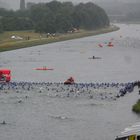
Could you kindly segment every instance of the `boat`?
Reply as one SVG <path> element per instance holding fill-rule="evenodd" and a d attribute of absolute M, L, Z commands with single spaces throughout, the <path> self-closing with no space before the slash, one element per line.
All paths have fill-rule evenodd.
<path fill-rule="evenodd" d="M 74 78 L 72 77 L 68 78 L 64 83 L 65 84 L 74 84 Z"/>
<path fill-rule="evenodd" d="M 7 69 L 0 69 L 0 82 L 10 82 L 11 80 L 11 70 Z"/>
<path fill-rule="evenodd" d="M 120 135 L 117 136 L 115 140 L 140 140 L 140 122 L 138 123 L 137 123 L 129 127 L 124 129 L 124 131 L 122 131 Z"/>

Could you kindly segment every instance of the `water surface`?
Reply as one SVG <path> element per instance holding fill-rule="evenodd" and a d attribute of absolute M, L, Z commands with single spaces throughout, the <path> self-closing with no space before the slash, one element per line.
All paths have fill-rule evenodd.
<path fill-rule="evenodd" d="M 113 140 L 120 132 L 123 129 L 127 126 L 139 121 L 139 117 L 131 111 L 132 105 L 136 102 L 139 97 L 137 88 L 135 88 L 134 92 L 116 100 L 117 101 L 108 101 L 83 98 L 81 99 L 77 98 L 59 98 L 55 97 L 53 98 L 49 97 L 44 93 L 31 92 L 27 93 L 0 93 L 0 122 L 5 120 L 7 124 L 6 125 L 0 124 L 0 139 L 3 140 Z M 10 68 L 12 71 L 12 80 L 15 81 L 58 82 L 62 82 L 70 76 L 73 76 L 77 82 L 118 82 L 132 82 L 140 79 L 139 73 L 140 69 L 139 61 L 140 59 L 140 25 L 118 25 L 122 28 L 118 31 L 111 33 L 72 40 L 44 45 L 23 49 L 0 53 L 0 64 L 2 68 Z M 52 71 L 37 71 L 33 69 L 45 66 L 55 69 Z M 102 58 L 97 60 L 87 59 L 93 56 L 93 55 Z M 107 43 L 111 41 L 115 47 L 107 47 Z M 98 44 L 104 44 L 101 49 Z M 18 101 L 22 99 L 22 103 Z"/>

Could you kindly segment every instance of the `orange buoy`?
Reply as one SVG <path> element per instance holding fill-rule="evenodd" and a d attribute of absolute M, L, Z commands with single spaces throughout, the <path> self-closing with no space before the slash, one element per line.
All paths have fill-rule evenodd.
<path fill-rule="evenodd" d="M 114 46 L 111 41 L 110 43 L 109 41 L 108 46 L 109 47 L 113 47 Z"/>
<path fill-rule="evenodd" d="M 99 47 L 103 47 L 103 45 L 102 44 L 98 44 Z"/>

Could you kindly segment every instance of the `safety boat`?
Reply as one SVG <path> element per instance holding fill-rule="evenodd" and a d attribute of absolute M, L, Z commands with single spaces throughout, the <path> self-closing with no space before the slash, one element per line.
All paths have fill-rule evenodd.
<path fill-rule="evenodd" d="M 122 133 L 121 131 L 121 134 L 117 136 L 115 140 L 140 140 L 140 122 L 138 123 L 137 123 L 127 128 L 126 127 Z"/>
<path fill-rule="evenodd" d="M 0 82 L 10 82 L 11 80 L 11 70 L 7 69 L 0 69 Z"/>
<path fill-rule="evenodd" d="M 72 77 L 68 78 L 64 83 L 65 84 L 74 84 L 75 82 L 74 83 L 74 78 Z"/>

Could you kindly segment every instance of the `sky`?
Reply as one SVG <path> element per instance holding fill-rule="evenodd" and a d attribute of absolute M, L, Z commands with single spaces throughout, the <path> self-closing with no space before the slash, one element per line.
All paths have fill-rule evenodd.
<path fill-rule="evenodd" d="M 75 3 L 82 2 L 86 2 L 90 1 L 96 3 L 96 4 L 104 2 L 116 2 L 114 3 L 123 2 L 135 2 L 135 1 L 139 2 L 140 0 L 57 0 L 60 1 L 71 1 Z M 20 0 L 0 0 L 0 2 L 7 3 L 5 4 L 9 5 L 10 10 L 11 8 L 14 9 L 18 9 L 19 8 L 19 4 Z M 24 0 L 27 2 L 48 2 L 52 0 L 50 0 Z"/>

